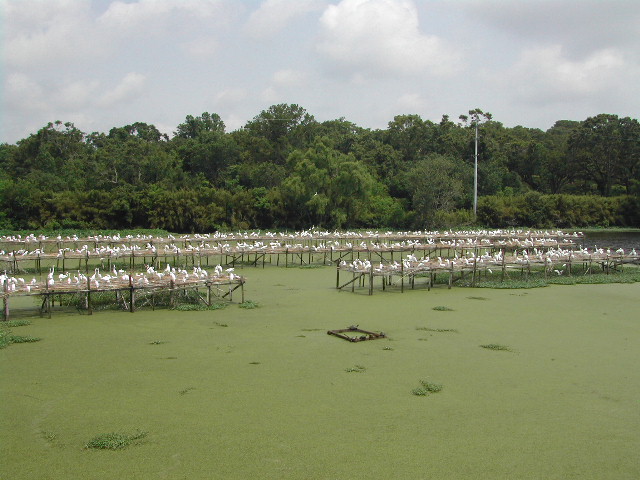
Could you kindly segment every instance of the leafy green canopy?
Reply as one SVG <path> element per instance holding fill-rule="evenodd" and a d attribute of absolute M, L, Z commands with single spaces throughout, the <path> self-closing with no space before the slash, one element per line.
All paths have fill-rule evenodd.
<path fill-rule="evenodd" d="M 298 104 L 278 104 L 265 109 L 239 129 L 228 133 L 219 114 L 206 112 L 196 116 L 188 115 L 170 138 L 152 125 L 141 122 L 113 128 L 107 133 L 83 133 L 71 123 L 53 122 L 14 144 L 0 144 L 0 230 L 81 228 L 106 229 L 156 228 L 179 232 L 253 228 L 300 228 L 314 225 L 329 228 L 434 228 L 465 225 L 475 221 L 471 214 L 476 125 L 478 129 L 478 163 L 479 223 L 495 226 L 530 226 L 637 225 L 637 199 L 640 194 L 640 125 L 636 119 L 603 113 L 580 122 L 560 119 L 547 131 L 522 127 L 507 128 L 480 109 L 471 110 L 455 124 L 446 114 L 438 124 L 414 114 L 398 115 L 382 130 L 364 129 L 342 118 L 321 123 Z"/>

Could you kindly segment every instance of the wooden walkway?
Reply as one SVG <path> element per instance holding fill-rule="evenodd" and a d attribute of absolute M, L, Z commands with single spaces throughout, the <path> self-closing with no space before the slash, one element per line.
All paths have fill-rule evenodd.
<path fill-rule="evenodd" d="M 115 265 L 125 265 L 132 270 L 141 265 L 154 265 L 157 269 L 162 262 L 185 268 L 191 266 L 204 268 L 216 263 L 223 265 L 249 264 L 255 266 L 266 263 L 285 266 L 317 263 L 330 264 L 348 258 L 352 259 L 364 257 L 370 260 L 393 261 L 395 255 L 407 253 L 414 255 L 421 252 L 423 256 L 440 256 L 444 257 L 463 256 L 470 251 L 476 252 L 485 249 L 491 251 L 515 251 L 519 249 L 540 249 L 577 248 L 576 244 L 569 239 L 516 237 L 499 240 L 474 237 L 435 241 L 430 240 L 426 243 L 416 240 L 406 240 L 388 243 L 362 241 L 358 243 L 333 241 L 319 242 L 311 245 L 299 243 L 292 244 L 275 241 L 264 243 L 260 241 L 210 244 L 203 241 L 196 245 L 189 244 L 180 247 L 173 243 L 160 246 L 150 244 L 142 245 L 99 246 L 91 248 L 86 244 L 78 248 L 66 247 L 54 251 L 37 248 L 33 250 L 23 249 L 8 251 L 0 251 L 0 263 L 6 271 L 17 274 L 30 268 L 39 273 L 53 267 L 64 270 L 72 267 L 87 273 L 95 266 L 109 270 Z"/>
<path fill-rule="evenodd" d="M 194 291 L 198 300 L 210 307 L 214 299 L 233 300 L 233 292 L 240 289 L 241 299 L 244 303 L 244 285 L 246 281 L 244 277 L 234 274 L 232 268 L 224 272 L 220 266 L 211 274 L 202 269 L 195 268 L 192 272 L 168 268 L 162 272 L 156 272 L 152 267 L 148 267 L 146 272 L 136 273 L 115 271 L 103 274 L 97 268 L 92 275 L 61 273 L 56 275 L 53 268 L 45 280 L 35 280 L 27 281 L 23 278 L 4 274 L 0 276 L 3 304 L 3 320 L 8 320 L 10 315 L 10 300 L 19 296 L 41 297 L 40 315 L 47 314 L 50 318 L 56 297 L 61 305 L 63 297 L 76 296 L 80 295 L 83 299 L 82 303 L 88 314 L 93 313 L 92 295 L 105 292 L 115 293 L 116 302 L 122 305 L 126 310 L 133 312 L 142 304 L 155 308 L 155 296 L 166 292 L 169 296 L 169 302 L 172 307 L 174 298 L 181 292 Z"/>
<path fill-rule="evenodd" d="M 286 244 L 300 243 L 309 245 L 315 242 L 335 241 L 340 243 L 359 241 L 366 241 L 379 244 L 387 242 L 408 241 L 418 241 L 422 243 L 433 243 L 472 239 L 487 239 L 491 242 L 510 239 L 546 239 L 564 242 L 579 242 L 583 236 L 581 232 L 566 233 L 560 230 L 539 230 L 505 229 L 463 231 L 411 231 L 385 232 L 373 231 L 361 232 L 339 231 L 325 231 L 313 229 L 290 233 L 286 232 L 252 231 L 226 233 L 220 232 L 200 234 L 156 236 L 150 235 L 124 235 L 118 234 L 81 237 L 75 235 L 54 237 L 31 234 L 24 236 L 0 236 L 0 248 L 8 251 L 26 248 L 42 250 L 53 245 L 56 250 L 71 246 L 76 249 L 82 244 L 95 249 L 101 246 L 113 247 L 123 245 L 149 245 L 161 246 L 165 244 L 174 244 L 185 248 L 189 245 L 196 245 L 204 243 L 275 242 Z"/>
<path fill-rule="evenodd" d="M 451 288 L 455 281 L 470 275 L 472 287 L 482 274 L 500 272 L 502 282 L 509 271 L 517 270 L 527 277 L 532 273 L 532 268 L 544 271 L 545 278 L 549 275 L 571 275 L 573 268 L 577 265 L 583 266 L 584 274 L 593 273 L 597 270 L 607 273 L 620 268 L 626 264 L 640 264 L 640 255 L 634 250 L 628 253 L 621 250 L 615 252 L 599 250 L 591 252 L 587 249 L 572 250 L 552 249 L 545 251 L 535 251 L 530 254 L 525 250 L 512 255 L 507 254 L 504 250 L 491 254 L 487 252 L 481 255 L 474 254 L 451 258 L 439 258 L 423 257 L 418 259 L 411 254 L 401 261 L 374 264 L 368 260 L 341 261 L 337 266 L 336 275 L 336 289 L 342 290 L 349 286 L 353 293 L 356 286 L 363 287 L 367 286 L 369 295 L 373 294 L 375 278 L 381 278 L 382 290 L 391 285 L 399 285 L 402 293 L 406 285 L 414 288 L 416 279 L 425 279 L 428 290 L 434 285 L 437 274 L 445 274 L 448 278 L 448 288 Z M 339 280 L 342 272 L 344 284 Z M 344 274 L 349 278 L 344 282 Z"/>

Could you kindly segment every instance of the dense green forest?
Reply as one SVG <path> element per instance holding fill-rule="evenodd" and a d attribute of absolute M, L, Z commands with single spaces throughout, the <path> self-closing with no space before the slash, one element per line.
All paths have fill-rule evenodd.
<path fill-rule="evenodd" d="M 84 133 L 70 123 L 53 122 L 14 144 L 0 144 L 0 230 L 86 228 L 105 229 L 155 228 L 176 232 L 206 232 L 228 229 L 267 228 L 404 228 L 429 229 L 471 225 L 548 227 L 601 226 L 640 226 L 640 125 L 638 120 L 604 113 L 581 121 L 559 120 L 547 131 L 519 126 L 508 128 L 477 108 L 453 122 L 446 114 L 438 124 L 415 115 L 397 115 L 385 129 L 364 129 L 344 119 L 319 122 L 303 108 L 294 104 L 280 104 L 263 111 L 239 129 L 228 133 L 219 115 L 205 112 L 198 116 L 187 116 L 170 138 L 151 124 L 139 123 L 113 128 L 107 133 Z M 477 220 L 473 214 L 474 157 L 476 125 L 478 129 L 478 199 Z"/>

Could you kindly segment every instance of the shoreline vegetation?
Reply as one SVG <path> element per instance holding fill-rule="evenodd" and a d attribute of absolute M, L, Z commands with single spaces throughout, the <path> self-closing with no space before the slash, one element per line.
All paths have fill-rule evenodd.
<path fill-rule="evenodd" d="M 103 132 L 84 133 L 69 122 L 55 121 L 14 144 L 0 144 L 0 229 L 107 229 L 156 228 L 180 233 L 257 228 L 300 229 L 313 224 L 329 229 L 357 229 L 386 225 L 394 229 L 438 229 L 479 225 L 495 228 L 529 225 L 535 228 L 601 226 L 640 227 L 640 124 L 637 119 L 604 113 L 579 121 L 559 120 L 547 131 L 519 126 L 506 128 L 489 113 L 476 108 L 454 122 L 445 114 L 439 124 L 416 115 L 396 115 L 385 129 L 368 130 L 344 119 L 319 122 L 300 105 L 278 104 L 265 109 L 240 129 L 229 133 L 218 114 L 205 112 L 198 116 L 188 115 L 170 137 L 142 121 Z"/>

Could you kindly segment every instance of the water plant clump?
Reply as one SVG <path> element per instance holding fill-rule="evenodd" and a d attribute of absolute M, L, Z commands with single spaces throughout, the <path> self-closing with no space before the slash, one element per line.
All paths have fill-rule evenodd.
<path fill-rule="evenodd" d="M 239 305 L 240 308 L 248 309 L 252 309 L 259 308 L 260 304 L 251 300 L 246 300 L 246 301 L 240 304 Z"/>
<path fill-rule="evenodd" d="M 420 380 L 420 386 L 412 390 L 412 394 L 418 396 L 427 396 L 431 394 L 441 392 L 443 385 L 430 382 L 426 380 Z"/>
<path fill-rule="evenodd" d="M 432 308 L 432 310 L 439 311 L 452 311 L 455 309 L 445 306 L 436 306 Z"/>
<path fill-rule="evenodd" d="M 458 333 L 458 330 L 456 329 L 435 328 L 423 327 L 416 327 L 416 330 L 422 331 L 426 331 L 442 333 L 449 332 L 454 333 Z"/>
<path fill-rule="evenodd" d="M 12 334 L 10 330 L 5 329 L 5 328 L 0 326 L 0 349 L 4 348 L 12 344 L 27 343 L 31 343 L 40 341 L 42 339 L 37 337 L 16 335 Z"/>
<path fill-rule="evenodd" d="M 37 342 L 41 340 L 41 338 L 37 337 L 27 336 L 15 335 L 11 335 L 11 343 L 30 343 Z"/>
<path fill-rule="evenodd" d="M 27 320 L 12 320 L 5 322 L 4 326 L 11 328 L 15 327 L 31 325 L 31 322 Z"/>
<path fill-rule="evenodd" d="M 346 372 L 351 373 L 362 373 L 366 371 L 366 367 L 361 365 L 355 365 L 355 366 L 345 369 Z"/>
<path fill-rule="evenodd" d="M 496 351 L 511 351 L 513 350 L 509 347 L 505 345 L 497 344 L 493 344 L 494 343 L 491 344 L 479 345 L 483 348 Z"/>
<path fill-rule="evenodd" d="M 215 303 L 208 305 L 201 303 L 182 303 L 180 304 L 176 304 L 173 309 L 179 311 L 210 311 L 223 309 L 227 307 L 229 303 Z"/>
<path fill-rule="evenodd" d="M 98 435 L 89 441 L 85 446 L 86 449 L 95 449 L 118 450 L 122 449 L 139 440 L 147 436 L 148 432 L 143 432 L 139 431 L 133 435 L 129 435 L 121 433 L 107 433 Z"/>

